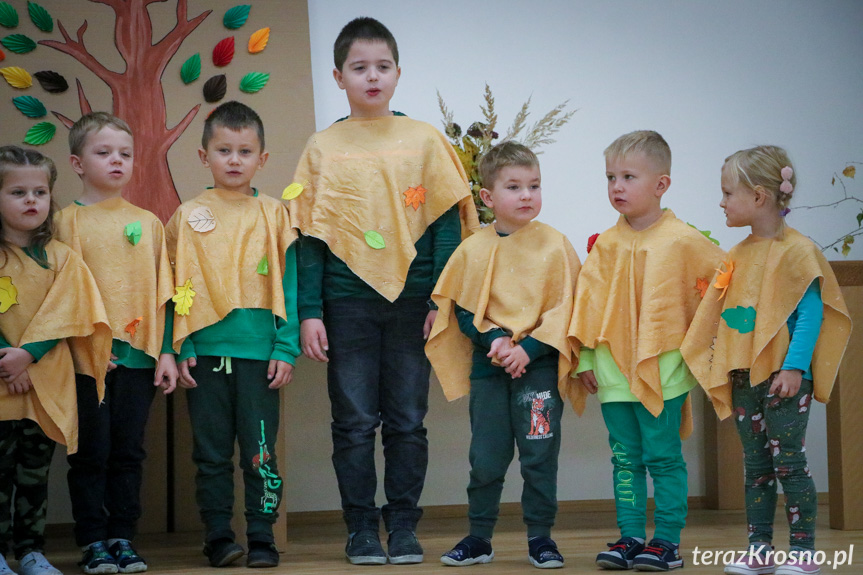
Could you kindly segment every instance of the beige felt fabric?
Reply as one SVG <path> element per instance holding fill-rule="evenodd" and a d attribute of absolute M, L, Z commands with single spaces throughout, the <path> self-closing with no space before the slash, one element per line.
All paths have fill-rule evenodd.
<path fill-rule="evenodd" d="M 731 386 L 728 374 L 733 369 L 750 369 L 752 385 L 760 384 L 781 367 L 789 346 L 788 319 L 799 303 L 808 287 L 815 279 L 819 279 L 824 310 L 823 322 L 812 360 L 815 399 L 822 402 L 828 401 L 840 363 L 850 337 L 851 321 L 835 276 L 825 257 L 810 240 L 792 228 L 786 228 L 781 239 L 766 239 L 751 235 L 729 252 L 728 259 L 734 267 L 726 295 L 720 299 L 721 290 L 715 287 L 715 278 L 698 312 L 681 350 L 694 375 L 707 392 L 719 416 L 724 418 L 731 414 Z M 721 316 L 723 310 L 739 307 L 754 307 L 756 314 L 754 330 L 744 334 L 729 326 Z"/>
<path fill-rule="evenodd" d="M 100 401 L 104 396 L 104 380 L 111 350 L 111 332 L 95 281 L 80 256 L 60 242 L 53 240 L 45 247 L 51 269 L 44 269 L 17 247 L 6 248 L 0 256 L 0 277 L 9 277 L 17 290 L 17 303 L 1 315 L 3 337 L 14 347 L 55 339 L 61 340 L 55 347 L 27 369 L 33 388 L 25 394 L 9 395 L 5 384 L 0 384 L 0 420 L 30 419 L 38 423 L 48 437 L 67 446 L 69 453 L 77 452 L 78 430 L 75 373 L 87 374 L 96 380 Z"/>
<path fill-rule="evenodd" d="M 528 335 L 559 351 L 558 381 L 561 398 L 569 397 L 573 383 L 569 376 L 573 363 L 573 351 L 565 334 L 571 315 L 575 284 L 581 266 L 578 256 L 565 236 L 547 225 L 535 221 L 506 237 L 498 236 L 493 226 L 488 226 L 463 242 L 452 255 L 431 296 L 439 310 L 425 349 L 448 400 L 453 400 L 469 393 L 472 345 L 469 339 L 460 331 L 455 314 L 456 304 L 474 314 L 476 328 L 482 333 L 498 327 L 508 330 L 516 343 Z"/>
<path fill-rule="evenodd" d="M 479 228 L 478 219 L 462 166 L 452 147 L 440 132 L 428 124 L 402 116 L 389 116 L 374 118 L 349 118 L 315 134 L 309 139 L 293 179 L 304 186 L 303 192 L 289 203 L 292 224 L 305 235 L 318 238 L 360 278 L 391 302 L 402 292 L 410 265 L 416 254 L 414 245 L 430 225 L 454 205 L 459 204 L 463 238 Z M 425 204 L 406 205 L 408 189 L 425 189 Z M 370 231 L 380 233 L 386 246 L 376 250 L 367 243 L 365 234 Z"/>

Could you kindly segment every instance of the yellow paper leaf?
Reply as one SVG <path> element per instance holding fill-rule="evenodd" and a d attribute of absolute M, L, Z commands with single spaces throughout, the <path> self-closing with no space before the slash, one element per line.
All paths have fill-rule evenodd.
<path fill-rule="evenodd" d="M 25 89 L 32 86 L 32 77 L 27 71 L 19 67 L 8 67 L 0 69 L 0 72 L 6 80 L 9 85 L 18 89 Z"/>
<path fill-rule="evenodd" d="M 133 337 L 135 336 L 136 330 L 138 326 L 141 322 L 143 320 L 143 316 L 134 319 L 125 327 L 125 331 Z"/>
<path fill-rule="evenodd" d="M 266 48 L 270 34 L 270 28 L 267 27 L 254 32 L 249 39 L 248 50 L 251 53 L 258 53 L 262 51 Z"/>
<path fill-rule="evenodd" d="M 204 233 L 210 231 L 216 227 L 216 221 L 214 215 L 208 207 L 204 206 L 200 206 L 191 211 L 188 217 L 187 221 L 194 231 Z"/>
<path fill-rule="evenodd" d="M 426 202 L 425 195 L 427 190 L 421 186 L 411 187 L 402 194 L 405 196 L 405 205 L 413 207 L 415 211 L 418 210 L 420 204 L 425 204 Z"/>
<path fill-rule="evenodd" d="M 299 196 L 303 192 L 304 188 L 303 184 L 297 183 L 299 182 L 294 182 L 285 188 L 282 195 L 283 200 L 289 201 Z"/>
<path fill-rule="evenodd" d="M 843 175 L 850 178 L 854 178 L 856 174 L 856 167 L 852 165 L 846 167 L 843 171 Z"/>
<path fill-rule="evenodd" d="M 193 299 L 196 293 L 192 288 L 192 281 L 190 277 L 183 286 L 176 286 L 175 289 L 176 292 L 172 299 L 175 304 L 175 310 L 176 314 L 181 316 L 188 315 L 191 307 L 193 303 Z"/>
<path fill-rule="evenodd" d="M 13 305 L 18 304 L 17 300 L 18 290 L 13 284 L 10 276 L 0 277 L 0 313 L 5 313 Z"/>

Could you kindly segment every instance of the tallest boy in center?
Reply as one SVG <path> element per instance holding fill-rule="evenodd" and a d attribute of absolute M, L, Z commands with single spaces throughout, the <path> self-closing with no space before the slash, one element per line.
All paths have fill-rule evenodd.
<path fill-rule="evenodd" d="M 461 163 L 443 135 L 431 126 L 389 109 L 400 74 L 396 41 L 386 27 L 372 18 L 358 18 L 345 25 L 334 44 L 334 79 L 347 96 L 351 115 L 310 137 L 293 180 L 304 189 L 289 205 L 292 223 L 301 232 L 298 256 L 298 302 L 303 352 L 314 360 L 328 362 L 328 386 L 332 415 L 333 458 L 348 534 L 346 557 L 352 564 L 419 563 L 424 553 L 414 533 L 422 512 L 418 505 L 428 464 L 428 444 L 423 420 L 428 408 L 430 366 L 423 349 L 436 313 L 429 297 L 442 269 L 462 238 L 478 228 L 476 212 Z M 375 501 L 377 483 L 374 454 L 377 426 L 381 426 L 385 462 L 384 487 L 387 503 L 379 509 Z M 378 533 L 381 514 L 388 534 L 387 553 L 383 550 Z"/>

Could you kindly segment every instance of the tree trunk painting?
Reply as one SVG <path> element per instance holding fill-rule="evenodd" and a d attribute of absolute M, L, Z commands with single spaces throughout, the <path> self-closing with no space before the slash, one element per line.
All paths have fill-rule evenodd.
<path fill-rule="evenodd" d="M 180 203 L 167 160 L 168 151 L 192 121 L 200 108 L 200 104 L 189 110 L 182 120 L 173 127 L 168 127 L 165 96 L 161 79 L 167 65 L 185 40 L 213 11 L 209 10 L 187 20 L 187 0 L 177 0 L 177 25 L 163 38 L 153 44 L 152 25 L 147 5 L 167 0 L 89 0 L 112 8 L 116 14 L 115 44 L 126 65 L 125 71 L 117 72 L 107 69 L 84 47 L 84 35 L 87 29 L 87 20 L 77 29 L 76 39 L 72 38 L 58 19 L 57 25 L 65 41 L 43 40 L 39 43 L 72 56 L 109 86 L 113 99 L 113 113 L 127 122 L 133 131 L 135 143 L 135 166 L 131 182 L 124 191 L 124 195 L 129 201 L 154 213 L 165 223 Z M 92 111 L 79 80 L 78 85 L 79 105 L 82 115 Z M 73 120 L 55 111 L 54 115 L 68 128 L 73 124 Z"/>

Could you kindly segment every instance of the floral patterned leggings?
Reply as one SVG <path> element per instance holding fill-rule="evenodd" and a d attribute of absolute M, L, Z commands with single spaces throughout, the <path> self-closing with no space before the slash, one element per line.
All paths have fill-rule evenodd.
<path fill-rule="evenodd" d="M 785 496 L 785 507 L 790 530 L 790 549 L 795 550 L 814 550 L 816 516 L 817 512 L 817 492 L 808 467 L 805 452 L 805 437 L 809 416 L 813 387 L 812 380 L 803 379 L 797 395 L 787 398 L 767 394 L 774 377 L 754 386 L 750 385 L 749 370 L 735 370 L 731 372 L 733 413 L 744 450 L 746 508 L 750 543 L 772 543 L 773 525 L 777 501 L 777 480 L 781 482 Z"/>

